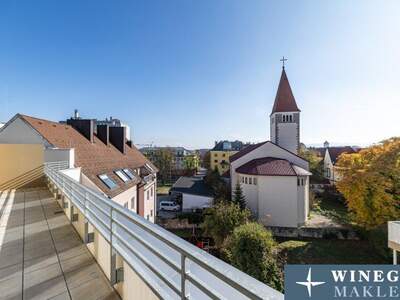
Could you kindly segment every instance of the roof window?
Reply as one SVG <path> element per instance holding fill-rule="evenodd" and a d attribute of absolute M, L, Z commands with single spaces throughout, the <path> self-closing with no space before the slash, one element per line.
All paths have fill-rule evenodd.
<path fill-rule="evenodd" d="M 102 174 L 98 176 L 102 181 L 109 189 L 113 189 L 117 187 L 117 185 L 112 179 L 107 176 L 109 175 L 103 174 Z"/>
<path fill-rule="evenodd" d="M 123 168 L 123 172 L 127 175 L 125 176 L 128 176 L 131 180 L 135 178 L 135 176 L 131 170 L 126 168 L 124 170 Z"/>
<path fill-rule="evenodd" d="M 126 182 L 130 180 L 130 178 L 121 170 L 117 170 L 113 172 L 124 182 Z"/>

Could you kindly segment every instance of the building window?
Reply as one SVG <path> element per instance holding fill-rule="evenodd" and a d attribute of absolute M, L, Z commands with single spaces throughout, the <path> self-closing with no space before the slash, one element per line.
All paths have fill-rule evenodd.
<path fill-rule="evenodd" d="M 128 202 L 125 202 L 124 204 L 124 208 L 128 208 Z"/>
<path fill-rule="evenodd" d="M 136 199 L 134 195 L 131 199 L 131 208 L 132 210 L 135 209 L 135 205 Z"/>
<path fill-rule="evenodd" d="M 121 170 L 114 171 L 114 173 L 125 183 L 130 180 L 128 176 Z"/>
<path fill-rule="evenodd" d="M 248 178 L 246 176 L 245 178 L 245 184 L 249 183 L 248 182 Z"/>
<path fill-rule="evenodd" d="M 150 192 L 151 190 L 151 197 L 153 197 L 153 192 L 154 194 L 153 190 L 153 186 L 152 185 Z"/>
<path fill-rule="evenodd" d="M 290 122 L 292 122 L 292 115 L 290 115 L 289 118 L 290 118 Z"/>
<path fill-rule="evenodd" d="M 225 157 L 226 155 L 227 154 L 223 153 L 222 156 Z"/>
<path fill-rule="evenodd" d="M 147 190 L 147 200 L 151 199 L 150 198 L 150 190 Z"/>
<path fill-rule="evenodd" d="M 300 186 L 300 178 L 297 178 L 297 185 Z"/>
<path fill-rule="evenodd" d="M 135 178 L 135 176 L 131 171 L 131 170 L 126 168 L 124 169 L 123 170 L 123 171 L 131 180 Z"/>
<path fill-rule="evenodd" d="M 244 178 L 245 177 L 241 176 L 241 183 L 244 183 Z"/>
<path fill-rule="evenodd" d="M 117 187 L 117 185 L 112 179 L 107 176 L 109 175 L 103 174 L 99 175 L 98 176 L 103 183 L 110 189 L 113 189 Z"/>
<path fill-rule="evenodd" d="M 256 185 L 257 185 L 257 178 L 254 178 L 253 180 L 253 184 Z"/>
<path fill-rule="evenodd" d="M 148 221 L 150 218 L 148 214 L 146 218 Z"/>
<path fill-rule="evenodd" d="M 252 178 L 250 176 L 249 180 L 249 184 L 252 184 Z"/>
<path fill-rule="evenodd" d="M 217 157 L 219 155 L 216 153 L 214 153 L 214 157 Z"/>
<path fill-rule="evenodd" d="M 151 217 L 153 217 L 153 208 L 150 212 Z"/>
<path fill-rule="evenodd" d="M 218 163 L 218 160 L 214 160 L 214 163 Z"/>

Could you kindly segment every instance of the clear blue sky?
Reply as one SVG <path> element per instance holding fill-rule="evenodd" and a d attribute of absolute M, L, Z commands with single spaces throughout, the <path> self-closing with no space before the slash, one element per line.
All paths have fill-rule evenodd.
<path fill-rule="evenodd" d="M 0 121 L 6 121 L 17 112 L 52 120 L 60 120 L 70 116 L 76 107 L 83 117 L 103 118 L 107 116 L 117 117 L 131 125 L 134 143 L 144 144 L 152 142 L 158 145 L 182 145 L 189 148 L 210 147 L 218 139 L 238 139 L 254 142 L 269 139 L 269 114 L 271 110 L 281 70 L 280 58 L 284 54 L 288 59 L 286 70 L 297 102 L 302 111 L 301 140 L 308 144 L 321 143 L 326 140 L 336 143 L 369 144 L 400 133 L 400 1 L 255 1 L 215 0 L 203 1 L 174 0 L 126 1 L 18 1 L 0 1 Z"/>

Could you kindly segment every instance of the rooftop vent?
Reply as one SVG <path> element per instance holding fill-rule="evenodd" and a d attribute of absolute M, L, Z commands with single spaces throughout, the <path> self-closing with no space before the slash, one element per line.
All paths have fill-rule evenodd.
<path fill-rule="evenodd" d="M 97 136 L 105 145 L 109 145 L 109 126 L 107 125 L 97 125 Z"/>
<path fill-rule="evenodd" d="M 125 154 L 126 152 L 126 128 L 124 127 L 109 127 L 109 139 L 110 143 L 116 147 L 121 153 Z"/>
<path fill-rule="evenodd" d="M 72 119 L 72 118 L 67 120 L 67 124 L 72 126 L 74 128 L 84 136 L 85 136 L 92 144 L 94 140 L 93 135 L 94 137 L 94 121 L 90 119 Z"/>

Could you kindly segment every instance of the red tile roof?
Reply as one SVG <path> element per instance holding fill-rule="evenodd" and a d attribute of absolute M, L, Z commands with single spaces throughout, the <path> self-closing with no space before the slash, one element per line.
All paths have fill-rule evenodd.
<path fill-rule="evenodd" d="M 274 176 L 297 176 L 296 172 L 289 161 L 282 159 L 275 158 L 271 157 L 263 157 L 265 158 L 254 159 L 241 166 L 236 169 L 236 172 L 243 174 L 253 175 Z"/>
<path fill-rule="evenodd" d="M 267 143 L 269 141 L 264 141 L 266 142 L 263 142 L 255 144 L 251 144 L 247 146 L 240 151 L 229 157 L 229 161 L 232 162 L 233 162 L 238 159 L 254 150 L 259 147 Z"/>
<path fill-rule="evenodd" d="M 294 97 L 292 92 L 286 73 L 284 68 L 282 72 L 277 92 L 273 108 L 271 114 L 275 113 L 276 112 L 296 112 L 301 110 L 298 108 Z"/>
<path fill-rule="evenodd" d="M 111 198 L 132 187 L 137 184 L 139 180 L 130 181 L 125 184 L 118 176 L 114 174 L 114 170 L 125 168 L 137 169 L 142 167 L 147 163 L 157 170 L 145 156 L 141 154 L 139 150 L 135 147 L 126 147 L 126 155 L 123 154 L 116 148 L 112 144 L 106 145 L 94 134 L 94 142 L 92 143 L 70 125 L 62 124 L 50 121 L 23 115 L 20 115 L 22 119 L 28 123 L 32 127 L 45 139 L 52 145 L 61 149 L 75 148 L 75 167 L 81 167 L 82 172 L 106 194 Z M 101 174 L 106 174 L 118 184 L 118 188 L 111 190 L 97 177 Z"/>

